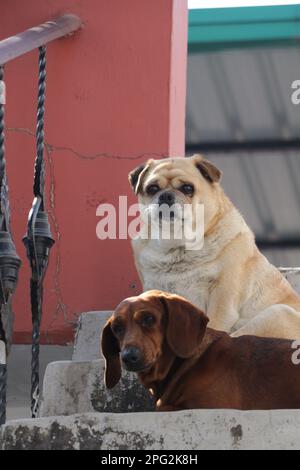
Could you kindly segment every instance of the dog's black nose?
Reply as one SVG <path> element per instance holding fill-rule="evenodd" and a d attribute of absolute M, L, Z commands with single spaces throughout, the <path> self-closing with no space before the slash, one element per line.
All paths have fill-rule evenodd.
<path fill-rule="evenodd" d="M 167 192 L 162 193 L 159 197 L 158 201 L 159 205 L 167 204 L 168 206 L 172 206 L 175 202 L 175 198 L 174 193 L 166 191 Z"/>
<path fill-rule="evenodd" d="M 121 353 L 121 358 L 126 367 L 134 367 L 138 365 L 140 363 L 141 359 L 141 352 L 137 347 L 132 346 L 125 348 Z"/>

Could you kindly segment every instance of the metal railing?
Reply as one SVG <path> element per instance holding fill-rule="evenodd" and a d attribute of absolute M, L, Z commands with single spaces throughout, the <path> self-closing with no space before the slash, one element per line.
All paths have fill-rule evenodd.
<path fill-rule="evenodd" d="M 9 61 L 34 50 L 56 39 L 61 38 L 74 32 L 80 28 L 81 24 L 81 20 L 76 15 L 66 14 L 54 20 L 50 21 L 29 29 L 16 35 L 0 41 L 0 64 L 4 65 Z"/>
<path fill-rule="evenodd" d="M 77 16 L 69 14 L 30 29 L 0 42 L 0 425 L 6 421 L 6 389 L 7 369 L 6 360 L 12 339 L 13 325 L 12 296 L 16 288 L 21 261 L 17 254 L 11 231 L 5 153 L 5 126 L 4 122 L 5 96 L 4 66 L 7 62 L 36 49 L 39 49 L 39 66 L 36 142 L 36 155 L 34 169 L 33 193 L 34 197 L 28 219 L 27 232 L 23 240 L 31 268 L 30 293 L 32 317 L 31 405 L 32 417 L 36 417 L 38 413 L 39 401 L 39 351 L 40 325 L 42 316 L 43 282 L 47 268 L 50 249 L 54 242 L 52 237 L 44 200 L 45 178 L 44 149 L 44 123 L 46 72 L 46 44 L 54 40 L 70 34 L 79 29 L 81 25 L 81 21 Z"/>

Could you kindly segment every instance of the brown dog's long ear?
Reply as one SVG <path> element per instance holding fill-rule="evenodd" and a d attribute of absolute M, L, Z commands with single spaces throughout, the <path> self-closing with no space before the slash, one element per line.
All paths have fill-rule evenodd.
<path fill-rule="evenodd" d="M 195 163 L 197 168 L 205 179 L 211 183 L 217 183 L 221 180 L 222 174 L 222 172 L 215 166 L 212 163 L 205 159 L 200 155 L 197 155 L 197 154 L 192 157 L 195 159 Z"/>
<path fill-rule="evenodd" d="M 120 350 L 118 342 L 111 329 L 111 322 L 110 318 L 104 327 L 102 332 L 101 343 L 102 352 L 104 356 L 105 360 L 105 384 L 108 389 L 113 388 L 119 381 L 121 377 L 121 367 L 119 354 Z"/>
<path fill-rule="evenodd" d="M 136 195 L 141 189 L 143 180 L 149 168 L 152 161 L 153 160 L 149 160 L 148 162 L 139 166 L 130 172 L 128 176 L 129 177 L 129 181 Z"/>
<path fill-rule="evenodd" d="M 176 295 L 164 294 L 160 296 L 165 308 L 167 315 L 167 330 L 166 337 L 169 346 L 178 357 L 185 358 L 193 356 L 196 352 L 205 334 L 208 318 L 202 311 L 182 297 Z"/>

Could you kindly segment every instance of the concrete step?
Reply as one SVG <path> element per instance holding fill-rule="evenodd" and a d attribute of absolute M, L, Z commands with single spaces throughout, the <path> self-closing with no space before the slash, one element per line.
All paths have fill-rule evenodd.
<path fill-rule="evenodd" d="M 290 283 L 295 290 L 300 294 L 300 268 L 280 268 L 280 270 L 284 276 Z"/>
<path fill-rule="evenodd" d="M 40 412 L 40 416 L 57 416 L 98 411 L 103 412 L 130 412 L 145 411 L 153 409 L 153 404 L 148 394 L 138 382 L 134 374 L 124 373 L 121 382 L 111 391 L 106 390 L 103 382 L 104 372 L 104 365 L 100 350 L 100 338 L 102 329 L 112 312 L 107 310 L 102 312 L 89 312 L 81 315 L 78 327 L 72 361 L 62 361 L 49 364 L 46 370 L 43 387 L 43 398 Z M 299 270 L 285 270 L 284 274 L 294 286 L 300 288 L 300 282 Z"/>
<path fill-rule="evenodd" d="M 77 413 L 96 412 L 137 412 L 154 410 L 154 403 L 151 399 L 149 394 L 138 382 L 135 375 L 127 372 L 124 372 L 119 384 L 110 391 L 106 389 L 103 381 L 104 373 L 104 361 L 101 360 L 83 362 L 65 361 L 54 362 L 48 365 L 45 373 L 43 385 L 43 397 L 40 410 L 40 417 L 51 416 L 71 415 Z"/>
<path fill-rule="evenodd" d="M 5 450 L 27 449 L 44 450 L 72 449 L 89 450 L 211 450 L 264 450 L 278 449 L 283 450 L 300 449 L 300 410 L 274 411 L 257 411 L 245 412 L 230 410 L 187 410 L 182 412 L 164 413 L 135 413 L 127 414 L 99 413 L 89 413 L 66 416 L 26 420 L 12 421 L 3 426 L 0 432 L 0 449 Z"/>
<path fill-rule="evenodd" d="M 100 350 L 100 338 L 101 332 L 108 318 L 112 315 L 112 311 L 101 311 L 97 312 L 87 312 L 80 315 L 78 323 L 77 331 L 74 343 L 74 348 L 72 360 L 77 361 L 86 361 L 98 359 L 101 357 Z"/>
<path fill-rule="evenodd" d="M 43 398 L 40 412 L 40 416 L 57 416 L 98 411 L 103 412 L 132 412 L 152 410 L 153 404 L 148 394 L 139 384 L 133 374 L 124 373 L 119 385 L 112 391 L 106 390 L 103 382 L 104 370 L 104 364 L 101 358 L 100 345 L 101 331 L 107 320 L 111 315 L 113 311 L 103 311 L 101 312 L 88 312 L 81 315 L 79 321 L 72 359 L 73 361 L 62 361 L 49 364 L 46 370 L 43 387 Z M 290 269 L 284 269 L 284 274 L 293 285 L 300 293 L 300 270 Z"/>
<path fill-rule="evenodd" d="M 245 449 L 300 448 L 300 411 L 245 412 L 212 410 L 200 410 L 171 413 L 136 413 L 142 411 L 153 410 L 153 404 L 148 394 L 138 383 L 134 374 L 125 373 L 117 387 L 111 391 L 106 390 L 103 383 L 104 363 L 100 354 L 100 339 L 101 331 L 112 311 L 90 312 L 81 315 L 73 353 L 72 361 L 60 361 L 49 364 L 46 370 L 43 387 L 43 399 L 41 407 L 41 417 L 37 420 L 12 421 L 7 423 L 1 431 L 2 440 L 0 446 L 4 449 L 22 448 L 47 449 L 140 449 L 228 449 L 241 448 Z M 296 290 L 300 293 L 300 270 L 285 269 L 284 274 Z M 124 416 L 123 412 L 132 412 Z"/>

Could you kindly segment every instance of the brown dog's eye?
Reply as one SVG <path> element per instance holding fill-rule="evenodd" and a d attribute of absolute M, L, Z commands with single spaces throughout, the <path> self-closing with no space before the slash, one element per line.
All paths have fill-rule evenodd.
<path fill-rule="evenodd" d="M 158 185 L 154 184 L 152 184 L 147 187 L 146 191 L 148 195 L 155 195 L 159 190 L 160 189 Z"/>
<path fill-rule="evenodd" d="M 124 333 L 125 329 L 124 325 L 120 323 L 114 323 L 116 324 L 112 324 L 111 328 L 115 336 L 119 337 L 120 336 Z"/>
<path fill-rule="evenodd" d="M 194 189 L 193 185 L 188 184 L 184 184 L 180 187 L 180 191 L 187 195 L 192 195 L 194 193 Z"/>
<path fill-rule="evenodd" d="M 142 318 L 141 323 L 143 327 L 151 327 L 155 322 L 155 317 L 153 315 L 149 314 L 142 316 Z"/>

